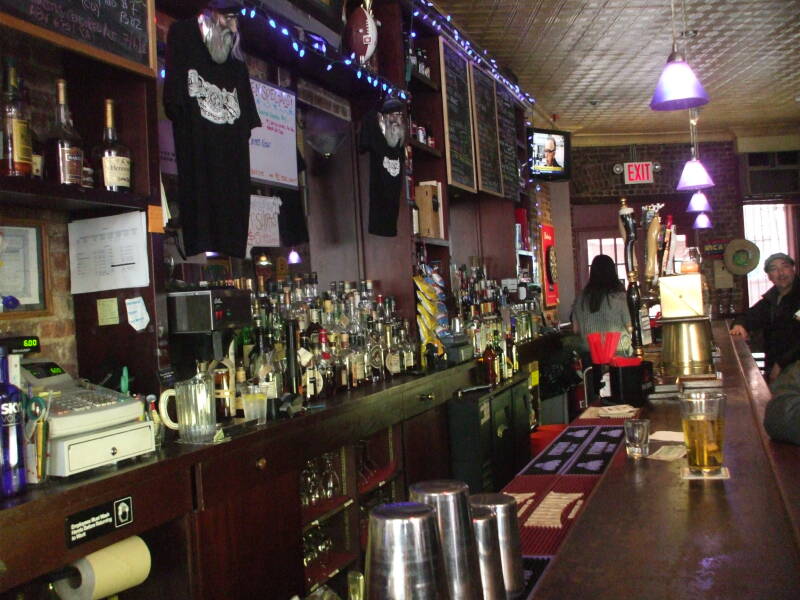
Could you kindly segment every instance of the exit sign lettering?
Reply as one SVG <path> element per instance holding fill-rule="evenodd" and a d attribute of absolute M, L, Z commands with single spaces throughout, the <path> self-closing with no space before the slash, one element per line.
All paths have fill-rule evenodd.
<path fill-rule="evenodd" d="M 653 183 L 653 162 L 630 162 L 628 163 L 624 163 L 624 184 L 634 184 Z"/>

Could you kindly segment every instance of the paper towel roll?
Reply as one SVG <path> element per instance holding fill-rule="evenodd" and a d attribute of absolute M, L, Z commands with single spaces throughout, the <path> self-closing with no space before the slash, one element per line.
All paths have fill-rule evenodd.
<path fill-rule="evenodd" d="M 55 582 L 54 587 L 61 600 L 99 600 L 140 584 L 147 578 L 151 567 L 151 557 L 148 547 L 139 536 L 132 536 L 86 556 L 71 565 L 80 572 L 80 582 L 73 578 L 62 579 Z"/>

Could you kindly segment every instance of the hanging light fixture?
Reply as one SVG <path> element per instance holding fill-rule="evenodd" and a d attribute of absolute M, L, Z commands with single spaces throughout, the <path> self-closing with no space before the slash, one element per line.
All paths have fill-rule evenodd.
<path fill-rule="evenodd" d="M 710 219 L 705 212 L 701 212 L 696 218 L 692 226 L 693 229 L 708 229 L 712 228 L 712 224 Z"/>
<path fill-rule="evenodd" d="M 301 262 L 301 258 L 299 253 L 293 248 L 292 248 L 288 255 L 288 263 L 291 264 L 298 264 Z"/>
<path fill-rule="evenodd" d="M 650 105 L 650 109 L 658 111 L 665 111 L 678 110 L 698 107 L 709 103 L 709 96 L 686 61 L 684 53 L 678 50 L 676 39 L 674 0 L 670 0 L 672 20 L 672 51 L 658 81 Z M 685 3 L 684 5 L 684 21 L 685 19 Z"/>
<path fill-rule="evenodd" d="M 679 181 L 676 190 L 683 191 L 699 190 L 709 188 L 715 185 L 702 163 L 700 162 L 696 128 L 698 120 L 698 115 L 696 107 L 690 110 L 690 129 L 691 159 L 685 164 Z"/>
<path fill-rule="evenodd" d="M 705 194 L 701 191 L 696 191 L 691 198 L 686 212 L 692 213 L 711 212 L 712 208 Z"/>

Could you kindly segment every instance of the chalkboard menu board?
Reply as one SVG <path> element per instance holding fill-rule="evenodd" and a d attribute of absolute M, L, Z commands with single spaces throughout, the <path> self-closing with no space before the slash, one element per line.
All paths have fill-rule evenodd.
<path fill-rule="evenodd" d="M 151 51 L 152 0 L 0 0 L 0 22 L 14 26 L 21 30 L 55 42 L 60 45 L 113 62 L 141 72 L 152 72 Z M 98 50 L 108 53 L 114 57 L 103 56 Z M 25 22 L 21 24 L 15 23 L 14 19 Z"/>
<path fill-rule="evenodd" d="M 448 179 L 448 184 L 473 192 L 477 191 L 473 145 L 473 134 L 469 62 L 456 48 L 440 38 L 440 58 L 445 127 L 446 131 L 445 137 Z"/>
<path fill-rule="evenodd" d="M 519 189 L 519 181 L 516 131 L 516 117 L 514 100 L 510 91 L 504 86 L 496 84 L 497 102 L 497 116 L 499 132 L 501 168 L 504 196 L 517 202 Z"/>
<path fill-rule="evenodd" d="M 481 191 L 503 196 L 503 192 L 499 145 L 495 82 L 492 77 L 472 64 L 472 79 L 474 120 L 477 144 L 478 186 Z"/>

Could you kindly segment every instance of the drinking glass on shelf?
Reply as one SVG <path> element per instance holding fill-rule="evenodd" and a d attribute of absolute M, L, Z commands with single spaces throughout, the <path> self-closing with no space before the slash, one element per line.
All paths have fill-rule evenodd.
<path fill-rule="evenodd" d="M 340 480 L 333 462 L 333 457 L 332 453 L 323 455 L 323 463 L 322 486 L 324 490 L 324 496 L 329 499 L 340 494 Z"/>
<path fill-rule="evenodd" d="M 301 506 L 308 506 L 312 505 L 312 492 L 314 485 L 314 480 L 313 473 L 308 463 L 307 462 L 301 473 L 300 489 L 301 493 Z"/>

